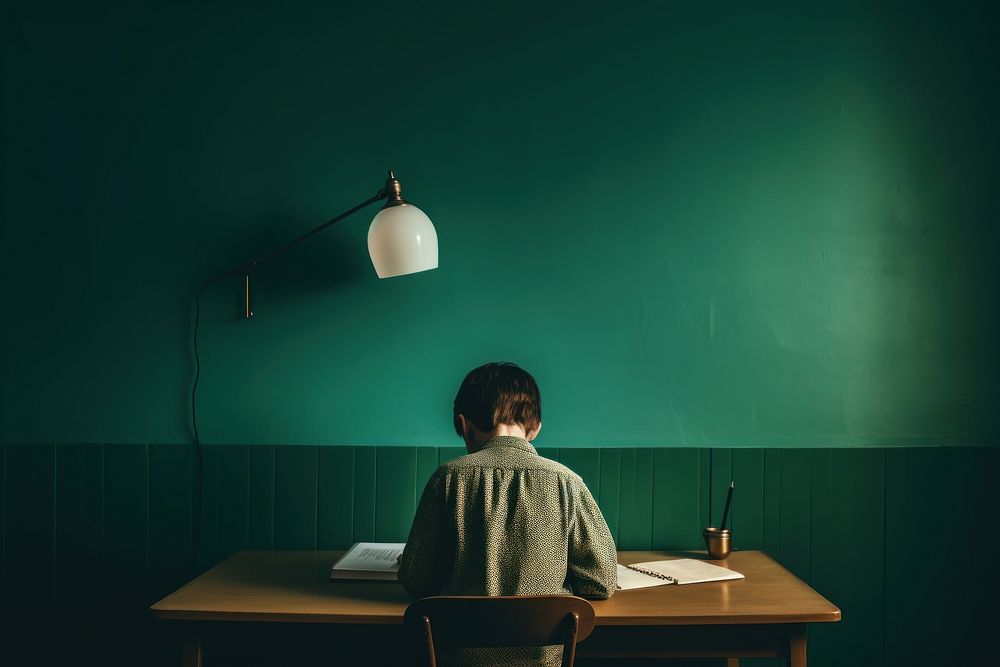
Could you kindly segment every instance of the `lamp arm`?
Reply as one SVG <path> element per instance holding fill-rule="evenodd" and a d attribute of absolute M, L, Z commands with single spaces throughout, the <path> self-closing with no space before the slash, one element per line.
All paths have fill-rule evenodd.
<path fill-rule="evenodd" d="M 388 197 L 386 189 L 380 189 L 375 195 L 346 211 L 258 258 L 250 260 L 220 274 L 206 285 L 204 290 L 229 277 L 236 276 L 246 276 L 260 265 L 289 250 L 302 242 L 336 223 L 369 206 Z"/>
<path fill-rule="evenodd" d="M 305 233 L 266 254 L 260 258 L 247 263 L 240 269 L 244 271 L 251 270 L 296 246 L 305 240 L 357 212 L 387 197 L 387 192 L 383 188 L 375 195 L 354 207 Z"/>

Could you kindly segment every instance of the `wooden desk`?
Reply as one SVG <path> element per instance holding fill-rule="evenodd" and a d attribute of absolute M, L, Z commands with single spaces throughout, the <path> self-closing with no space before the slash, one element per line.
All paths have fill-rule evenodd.
<path fill-rule="evenodd" d="M 643 657 L 788 657 L 790 667 L 806 667 L 806 623 L 840 621 L 840 610 L 761 551 L 734 552 L 727 561 L 710 561 L 745 574 L 745 580 L 681 586 L 671 585 L 619 592 L 607 601 L 594 601 L 598 624 L 590 638 L 578 646 L 580 658 Z M 386 582 L 329 582 L 329 567 L 343 551 L 246 551 L 238 553 L 150 607 L 155 617 L 184 622 L 190 635 L 185 654 L 186 664 L 201 665 L 201 640 L 211 641 L 213 634 L 233 634 L 251 626 L 256 634 L 272 624 L 338 624 L 337 647 L 352 639 L 370 644 L 366 650 L 385 651 L 385 660 L 399 660 L 402 614 L 411 600 L 399 584 Z M 620 552 L 620 563 L 632 563 L 676 556 L 665 552 Z"/>

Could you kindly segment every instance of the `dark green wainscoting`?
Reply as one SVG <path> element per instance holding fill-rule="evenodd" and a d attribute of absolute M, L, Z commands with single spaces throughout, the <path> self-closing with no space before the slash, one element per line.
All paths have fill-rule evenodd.
<path fill-rule="evenodd" d="M 739 486 L 732 514 L 736 547 L 765 550 L 843 609 L 843 622 L 810 629 L 810 660 L 812 665 L 957 664 L 984 654 L 996 596 L 996 576 L 984 573 L 994 561 L 990 552 L 976 553 L 992 527 L 998 505 L 989 492 L 1000 461 L 998 448 L 784 449 L 576 448 L 541 450 L 579 472 L 596 495 L 621 549 L 698 548 L 701 527 L 718 520 L 726 486 L 733 477 Z M 150 622 L 144 608 L 188 579 L 192 536 L 192 449 L 186 445 L 4 445 L 3 450 L 2 590 L 7 650 L 125 664 L 168 663 L 174 656 L 168 630 Z M 204 449 L 204 499 L 198 569 L 202 571 L 240 549 L 336 549 L 360 540 L 403 541 L 424 481 L 440 462 L 463 452 L 455 448 L 280 446 L 217 446 Z"/>

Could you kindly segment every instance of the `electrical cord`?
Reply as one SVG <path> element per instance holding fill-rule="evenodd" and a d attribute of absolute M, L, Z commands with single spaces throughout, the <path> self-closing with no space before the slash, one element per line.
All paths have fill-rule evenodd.
<path fill-rule="evenodd" d="M 191 552 L 189 569 L 193 576 L 197 574 L 198 558 L 201 534 L 203 471 L 203 459 L 200 439 L 197 422 L 196 403 L 197 390 L 200 378 L 200 359 L 198 351 L 198 334 L 200 319 L 200 299 L 211 284 L 202 288 L 196 296 L 193 332 L 193 349 L 195 361 L 195 374 L 191 396 L 191 414 L 193 434 L 192 516 Z"/>
<path fill-rule="evenodd" d="M 204 466 L 202 446 L 197 421 L 197 391 L 200 379 L 200 357 L 198 349 L 198 336 L 200 321 L 200 300 L 209 289 L 225 279 L 239 275 L 253 268 L 256 263 L 250 262 L 235 269 L 222 273 L 204 285 L 196 295 L 192 338 L 195 367 L 194 379 L 191 391 L 191 418 L 193 442 L 192 507 L 191 551 L 189 569 L 193 576 L 198 574 L 198 557 L 200 549 L 202 514 Z"/>

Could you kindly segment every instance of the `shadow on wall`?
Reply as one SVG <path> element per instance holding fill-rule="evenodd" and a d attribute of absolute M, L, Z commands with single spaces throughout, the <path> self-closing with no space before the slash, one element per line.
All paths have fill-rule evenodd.
<path fill-rule="evenodd" d="M 207 239 L 205 244 L 213 257 L 201 259 L 203 281 L 192 292 L 188 327 L 185 332 L 190 372 L 183 403 L 183 421 L 193 440 L 191 394 L 196 374 L 195 325 L 195 298 L 201 293 L 197 327 L 197 353 L 201 364 L 197 398 L 200 418 L 206 399 L 204 381 L 221 376 L 218 368 L 229 368 L 222 376 L 252 357 L 258 363 L 277 363 L 278 358 L 261 356 L 262 346 L 273 351 L 278 336 L 287 343 L 288 312 L 323 298 L 335 298 L 351 291 L 354 285 L 378 279 L 368 257 L 366 241 L 368 226 L 378 207 L 372 206 L 305 240 L 301 244 L 270 258 L 271 253 L 323 222 L 316 223 L 279 215 L 268 215 L 249 223 L 246 236 L 230 239 L 230 248 L 225 237 Z M 255 316 L 253 324 L 245 322 L 246 290 L 242 271 L 213 283 L 223 272 L 238 269 L 253 261 L 262 262 L 250 274 L 250 307 Z M 354 319 L 351 304 L 333 309 L 334 326 Z M 204 426 L 199 419 L 199 431 Z"/>
<path fill-rule="evenodd" d="M 233 262 L 236 252 L 219 253 L 227 258 L 219 261 L 217 270 L 206 272 L 211 277 L 250 261 L 261 261 L 260 265 L 250 273 L 251 299 L 263 298 L 269 301 L 291 303 L 358 282 L 375 274 L 367 255 L 366 235 L 370 219 L 378 209 L 372 206 L 372 213 L 360 212 L 290 249 L 268 259 L 269 254 L 323 221 L 310 223 L 281 216 L 268 216 L 253 226 L 255 233 L 251 237 L 238 240 L 237 247 L 249 249 Z M 214 322 L 232 321 L 243 317 L 244 286 L 242 277 L 235 276 L 226 278 L 208 290 L 235 295 L 234 316 L 211 317 Z M 361 227 L 347 232 L 343 228 L 349 226 Z"/>

